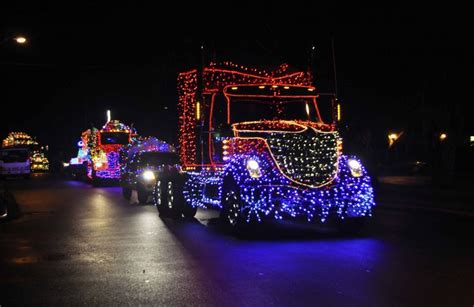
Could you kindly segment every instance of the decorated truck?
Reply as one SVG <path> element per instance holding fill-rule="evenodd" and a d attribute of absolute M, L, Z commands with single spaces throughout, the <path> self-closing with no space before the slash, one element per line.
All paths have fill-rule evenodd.
<path fill-rule="evenodd" d="M 34 137 L 32 137 L 26 133 L 22 132 L 11 132 L 2 142 L 2 153 L 0 159 L 0 173 L 3 173 L 7 175 L 21 175 L 28 177 L 33 172 L 44 172 L 49 170 L 49 162 L 46 156 L 46 153 L 48 146 L 40 146 Z"/>
<path fill-rule="evenodd" d="M 375 204 L 371 180 L 359 159 L 342 154 L 342 141 L 338 133 L 336 120 L 324 121 L 320 111 L 318 92 L 313 84 L 311 73 L 304 71 L 293 71 L 285 64 L 272 71 L 257 70 L 227 62 L 220 64 L 212 64 L 199 70 L 192 70 L 178 75 L 179 111 L 179 155 L 186 180 L 183 189 L 184 202 L 167 202 L 167 210 L 193 212 L 188 208 L 218 208 L 225 223 L 234 228 L 251 223 L 258 223 L 268 219 L 291 219 L 322 223 L 335 220 L 338 225 L 351 228 L 361 226 L 364 220 L 370 217 Z M 172 192 L 165 182 L 157 190 L 168 195 L 176 195 L 178 186 Z M 331 117 L 337 118 L 337 105 L 333 99 L 329 106 Z"/>
<path fill-rule="evenodd" d="M 139 137 L 127 146 L 122 148 L 120 161 L 121 167 L 121 179 L 120 181 L 124 198 L 130 200 L 134 190 L 137 194 L 137 199 L 139 203 L 144 204 L 148 202 L 152 195 L 157 182 L 165 178 L 173 178 L 175 182 L 180 176 L 179 158 L 174 147 L 169 144 L 154 137 Z"/>
<path fill-rule="evenodd" d="M 91 181 L 93 185 L 97 185 L 106 180 L 111 181 L 118 181 L 120 178 L 120 171 L 119 152 L 121 148 L 129 144 L 135 134 L 133 129 L 117 120 L 110 120 L 99 130 L 94 128 L 83 131 L 80 143 L 80 154 L 74 162 L 83 164 L 86 169 L 87 176 Z"/>

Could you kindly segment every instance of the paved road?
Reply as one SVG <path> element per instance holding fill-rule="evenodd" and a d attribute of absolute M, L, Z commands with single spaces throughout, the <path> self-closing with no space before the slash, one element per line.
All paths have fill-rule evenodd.
<path fill-rule="evenodd" d="M 287 225 L 266 227 L 260 235 L 253 238 L 237 238 L 222 231 L 215 219 L 217 213 L 209 211 L 199 211 L 195 222 L 176 221 L 160 219 L 154 207 L 130 205 L 122 198 L 119 188 L 92 188 L 84 183 L 47 178 L 8 182 L 25 214 L 20 219 L 0 224 L 0 305 L 124 305 L 217 305 L 221 306 L 262 305 L 363 306 L 474 306 L 474 243 L 473 220 L 446 215 L 386 210 L 378 210 L 375 218 L 361 237 L 348 237 Z"/>

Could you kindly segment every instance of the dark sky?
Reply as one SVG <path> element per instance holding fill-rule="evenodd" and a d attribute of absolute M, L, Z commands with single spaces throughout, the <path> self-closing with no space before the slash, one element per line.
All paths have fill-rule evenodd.
<path fill-rule="evenodd" d="M 196 67 L 199 62 L 199 45 L 205 43 L 207 59 L 228 60 L 249 65 L 277 65 L 285 62 L 303 69 L 308 62 L 308 51 L 313 44 L 317 47 L 316 70 L 316 85 L 323 91 L 333 91 L 330 43 L 333 36 L 335 43 L 339 96 L 344 105 L 344 115 L 353 121 L 382 129 L 404 125 L 407 113 L 423 99 L 428 104 L 437 105 L 452 101 L 461 101 L 469 96 L 472 51 L 468 12 L 467 8 L 430 5 L 396 4 L 386 8 L 360 5 L 288 3 L 284 5 L 230 2 L 216 6 L 195 4 L 191 7 L 182 3 L 164 7 L 139 4 L 88 4 L 84 1 L 58 4 L 34 4 L 18 1 L 0 4 L 0 37 L 22 33 L 30 38 L 27 46 L 18 46 L 6 41 L 0 46 L 0 96 L 1 106 L 0 137 L 4 138 L 9 130 L 23 130 L 36 136 L 41 143 L 49 144 L 53 152 L 63 151 L 72 154 L 80 132 L 92 123 L 100 127 L 105 121 L 105 110 L 111 108 L 113 117 L 134 125 L 142 135 L 154 135 L 169 140 L 176 140 L 176 76 L 179 71 Z"/>

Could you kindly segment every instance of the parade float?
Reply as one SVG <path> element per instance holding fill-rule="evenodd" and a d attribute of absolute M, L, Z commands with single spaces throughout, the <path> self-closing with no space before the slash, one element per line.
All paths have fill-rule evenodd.
<path fill-rule="evenodd" d="M 272 71 L 259 70 L 225 62 L 182 73 L 178 75 L 179 113 L 179 154 L 186 181 L 183 187 L 184 204 L 174 203 L 175 209 L 190 212 L 187 208 L 217 208 L 221 210 L 221 218 L 229 225 L 235 227 L 268 219 L 298 219 L 310 222 L 326 223 L 330 220 L 343 221 L 344 225 L 361 225 L 364 220 L 370 217 L 375 204 L 371 180 L 359 159 L 342 154 L 342 141 L 338 133 L 336 119 L 325 122 L 320 113 L 318 92 L 313 84 L 312 73 L 305 71 L 293 71 L 285 64 Z M 161 183 L 158 192 L 176 196 L 177 191 L 166 190 L 169 185 Z M 339 110 L 333 98 L 331 106 L 332 117 L 336 118 Z M 175 185 L 174 189 L 182 188 Z"/>
<path fill-rule="evenodd" d="M 49 171 L 49 162 L 45 154 L 44 149 L 40 149 L 33 152 L 30 159 L 31 159 L 31 170 L 34 172 L 45 172 Z"/>
<path fill-rule="evenodd" d="M 179 173 L 179 159 L 174 147 L 167 143 L 154 137 L 138 137 L 136 140 L 121 149 L 121 183 L 123 195 L 126 199 L 130 199 L 133 190 L 137 192 L 137 198 L 139 203 L 146 203 L 150 197 L 156 184 L 157 180 L 163 180 L 163 178 Z"/>
<path fill-rule="evenodd" d="M 68 168 L 75 169 L 76 174 L 81 172 L 79 170 L 83 169 L 87 177 L 91 181 L 94 186 L 103 181 L 118 181 L 121 175 L 120 154 L 121 149 L 131 143 L 136 134 L 135 130 L 117 120 L 110 120 L 110 113 L 108 113 L 108 121 L 100 130 L 95 128 L 88 129 L 81 134 L 81 139 L 78 143 L 78 155 L 70 160 Z"/>

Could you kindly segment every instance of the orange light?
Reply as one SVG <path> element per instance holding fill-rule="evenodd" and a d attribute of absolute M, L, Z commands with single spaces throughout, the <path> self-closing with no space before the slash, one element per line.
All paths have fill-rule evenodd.
<path fill-rule="evenodd" d="M 291 87 L 287 86 L 284 86 L 284 89 L 289 89 Z"/>
<path fill-rule="evenodd" d="M 308 88 L 308 91 L 313 92 L 315 89 L 316 88 Z"/>
<path fill-rule="evenodd" d="M 278 88 L 278 86 L 277 85 L 273 85 L 272 88 Z"/>
<path fill-rule="evenodd" d="M 445 133 L 441 133 L 439 137 L 440 141 L 444 141 L 447 137 L 447 134 Z"/>
<path fill-rule="evenodd" d="M 262 86 L 257 87 L 260 89 L 264 89 L 266 87 L 262 85 Z"/>
<path fill-rule="evenodd" d="M 196 102 L 196 119 L 199 120 L 200 120 L 201 116 L 200 107 L 200 102 L 198 102 L 200 101 Z"/>
<path fill-rule="evenodd" d="M 337 121 L 341 121 L 341 105 L 339 104 L 337 104 Z"/>
<path fill-rule="evenodd" d="M 230 89 L 235 90 L 239 89 L 237 88 L 239 87 L 233 87 Z"/>

